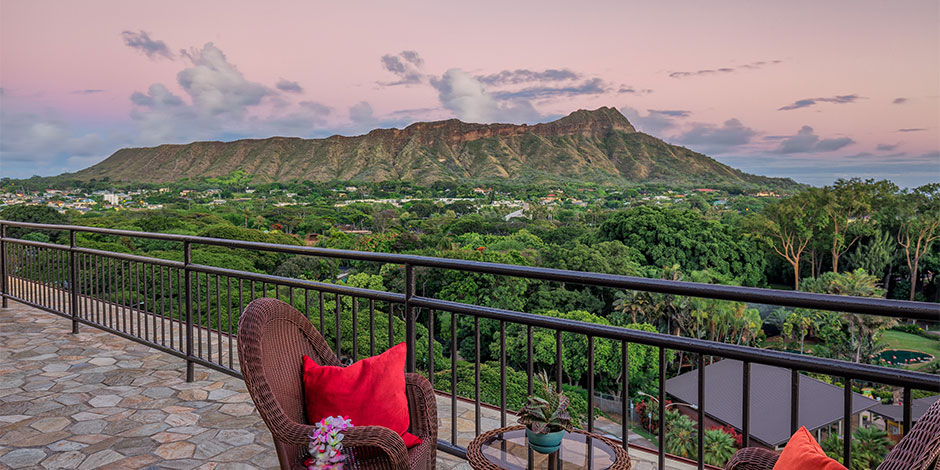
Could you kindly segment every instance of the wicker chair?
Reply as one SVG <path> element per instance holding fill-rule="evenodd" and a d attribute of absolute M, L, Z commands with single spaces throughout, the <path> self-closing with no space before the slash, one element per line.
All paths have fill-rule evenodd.
<path fill-rule="evenodd" d="M 266 425 L 272 434 L 281 470 L 300 470 L 307 453 L 306 448 L 315 427 L 306 424 L 302 378 L 302 357 L 306 355 L 323 365 L 341 366 L 340 362 L 325 340 L 308 319 L 288 304 L 275 299 L 262 298 L 251 302 L 246 308 L 239 321 L 238 348 L 241 369 L 248 391 Z M 435 467 L 438 426 L 435 394 L 427 379 L 417 374 L 405 374 L 410 421 L 409 432 L 421 438 L 424 443 L 407 450 L 403 440 L 394 430 L 378 426 L 355 426 L 346 431 L 343 443 L 351 458 L 345 468 L 391 470 L 412 469 L 431 470 Z"/>
<path fill-rule="evenodd" d="M 940 466 L 938 462 L 940 455 L 940 400 L 931 405 L 928 409 L 913 427 L 890 452 L 876 470 L 937 470 Z M 738 451 L 726 465 L 726 470 L 771 470 L 780 454 L 770 450 L 759 448 L 746 448 Z"/>

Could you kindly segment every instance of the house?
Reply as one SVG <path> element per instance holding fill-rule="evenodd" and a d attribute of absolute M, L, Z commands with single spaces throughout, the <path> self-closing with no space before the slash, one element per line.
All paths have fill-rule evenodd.
<path fill-rule="evenodd" d="M 885 430 L 892 441 L 897 442 L 901 439 L 903 432 L 903 407 L 899 404 L 879 404 L 872 407 L 869 411 L 874 415 L 883 419 L 885 423 Z M 940 394 L 916 399 L 911 401 L 911 420 L 912 424 L 917 422 L 931 405 L 940 399 Z"/>
<path fill-rule="evenodd" d="M 790 407 L 791 373 L 789 369 L 759 364 L 750 364 L 750 436 L 755 443 L 771 448 L 779 448 L 786 444 L 792 433 L 790 427 Z M 741 431 L 743 423 L 742 414 L 743 370 L 741 361 L 726 359 L 705 366 L 705 407 L 706 425 L 729 425 Z M 841 434 L 843 429 L 843 401 L 844 391 L 842 387 L 829 384 L 802 374 L 799 383 L 799 406 L 798 425 L 804 426 L 820 440 L 833 433 Z M 698 407 L 698 371 L 694 370 L 666 380 L 666 393 L 677 400 Z M 853 392 L 852 407 L 853 422 L 857 422 L 858 414 L 877 405 L 878 401 Z M 692 411 L 690 417 L 697 418 L 697 413 Z"/>

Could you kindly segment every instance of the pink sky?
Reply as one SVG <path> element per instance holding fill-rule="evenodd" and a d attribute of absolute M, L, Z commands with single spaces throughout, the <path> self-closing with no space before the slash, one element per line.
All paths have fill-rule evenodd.
<path fill-rule="evenodd" d="M 549 120 L 579 108 L 618 107 L 643 131 L 700 151 L 746 171 L 819 184 L 849 176 L 889 178 L 906 187 L 940 181 L 940 12 L 937 1 L 885 2 L 536 2 L 407 2 L 365 4 L 358 2 L 161 2 L 4 0 L 0 5 L 0 107 L 3 115 L 0 175 L 16 177 L 74 171 L 110 155 L 116 148 L 198 140 L 281 135 L 317 136 L 359 133 L 375 127 L 402 126 L 412 121 L 455 117 L 471 121 L 534 122 Z M 485 76 L 516 70 L 516 84 L 489 80 Z M 398 76 L 387 67 L 397 65 L 404 71 Z"/>

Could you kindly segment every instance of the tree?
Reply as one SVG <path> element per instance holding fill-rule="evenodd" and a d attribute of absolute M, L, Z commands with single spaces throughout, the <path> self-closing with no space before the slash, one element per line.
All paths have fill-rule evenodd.
<path fill-rule="evenodd" d="M 804 340 L 814 324 L 813 318 L 803 309 L 796 309 L 794 312 L 787 316 L 782 329 L 783 334 L 788 337 L 799 337 L 800 345 L 800 353 L 803 354 L 804 350 Z"/>
<path fill-rule="evenodd" d="M 677 264 L 688 270 L 699 270 L 710 269 L 732 278 L 738 278 L 740 284 L 751 286 L 761 285 L 764 281 L 764 267 L 766 263 L 763 252 L 750 234 L 739 232 L 736 227 L 718 220 L 708 219 L 697 211 L 659 206 L 642 206 L 636 208 L 618 212 L 603 222 L 598 231 L 598 237 L 602 240 L 618 240 L 628 247 L 638 250 L 643 257 L 640 261 L 644 264 L 660 268 Z"/>
<path fill-rule="evenodd" d="M 753 218 L 754 228 L 779 256 L 783 257 L 792 267 L 794 271 L 794 289 L 799 291 L 800 271 L 800 264 L 803 254 L 819 227 L 823 222 L 818 205 L 820 198 L 818 194 L 819 190 L 814 188 L 802 192 L 768 206 L 757 217 Z"/>
<path fill-rule="evenodd" d="M 850 445 L 852 454 L 851 470 L 873 470 L 884 461 L 892 444 L 885 431 L 871 427 L 860 427 L 853 433 Z M 843 439 L 836 434 L 832 434 L 820 443 L 825 453 L 832 459 L 843 460 Z"/>
<path fill-rule="evenodd" d="M 0 219 L 5 220 L 24 222 L 47 224 L 68 224 L 68 218 L 51 207 L 47 206 L 19 204 L 5 207 L 0 212 Z M 14 227 L 9 227 L 7 230 L 7 236 L 14 238 L 21 238 L 28 233 L 37 231 L 33 229 Z M 51 238 L 60 234 L 53 231 L 39 231 Z"/>
<path fill-rule="evenodd" d="M 860 244 L 855 251 L 846 256 L 847 264 L 853 269 L 863 269 L 868 272 L 880 277 L 885 276 L 885 271 L 895 257 L 897 250 L 897 246 L 890 233 L 886 231 L 880 230 L 874 232 L 872 236 L 867 243 Z M 887 277 L 884 277 L 884 286 L 887 290 Z"/>
<path fill-rule="evenodd" d="M 860 269 L 855 271 L 844 273 L 836 273 L 828 272 L 811 282 L 806 282 L 803 289 L 812 292 L 863 297 L 883 297 L 886 291 L 877 285 L 879 279 Z M 892 318 L 875 315 L 848 313 L 843 313 L 842 317 L 848 326 L 850 339 L 854 337 L 857 341 L 854 358 L 854 362 L 861 362 L 863 358 L 863 350 L 871 354 L 876 348 L 881 331 L 894 325 L 897 321 Z"/>
<path fill-rule="evenodd" d="M 897 215 L 900 227 L 897 236 L 897 241 L 904 249 L 905 257 L 910 273 L 910 300 L 914 300 L 915 296 L 919 264 L 921 259 L 930 249 L 934 241 L 940 238 L 940 183 L 934 183 L 916 188 L 901 195 Z"/>
<path fill-rule="evenodd" d="M 832 272 L 838 272 L 839 257 L 847 251 L 864 235 L 866 235 L 873 221 L 871 216 L 873 199 L 877 188 L 873 180 L 868 180 L 864 182 L 857 178 L 853 178 L 849 180 L 840 179 L 832 186 L 815 193 L 823 199 L 818 203 L 827 219 L 827 232 L 832 260 Z M 877 184 L 892 184 L 885 181 Z"/>

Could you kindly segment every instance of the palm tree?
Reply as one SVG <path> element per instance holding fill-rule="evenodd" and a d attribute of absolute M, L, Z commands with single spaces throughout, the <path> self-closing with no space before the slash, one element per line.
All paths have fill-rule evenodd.
<path fill-rule="evenodd" d="M 696 424 L 687 416 L 682 414 L 675 410 L 666 410 L 666 451 L 671 454 L 682 457 L 691 457 L 694 453 L 696 448 L 695 446 Z"/>
<path fill-rule="evenodd" d="M 853 444 L 857 442 L 857 452 L 853 445 L 853 461 L 858 460 L 860 464 L 865 463 L 867 468 L 873 469 L 883 461 L 893 443 L 888 439 L 886 431 L 872 427 L 859 427 L 853 435 Z"/>
<path fill-rule="evenodd" d="M 853 433 L 851 442 L 852 462 L 851 470 L 874 470 L 886 457 L 892 444 L 885 431 L 872 427 L 860 427 Z M 826 439 L 822 441 L 821 446 L 828 456 L 838 460 L 842 460 L 843 452 L 843 439 L 836 435 L 831 435 Z"/>
<path fill-rule="evenodd" d="M 704 436 L 704 459 L 706 464 L 715 466 L 722 467 L 729 461 L 736 451 L 734 437 L 720 429 L 710 429 L 705 431 Z"/>
<path fill-rule="evenodd" d="M 866 297 L 884 297 L 885 289 L 878 287 L 878 277 L 868 274 L 862 268 L 833 278 L 829 286 L 829 293 L 840 295 L 848 295 Z M 856 350 L 855 362 L 861 362 L 863 346 L 873 350 L 877 341 L 877 336 L 880 331 L 896 324 L 896 320 L 891 318 L 861 314 L 847 314 L 843 316 L 848 322 L 850 330 L 856 333 L 859 340 Z"/>

